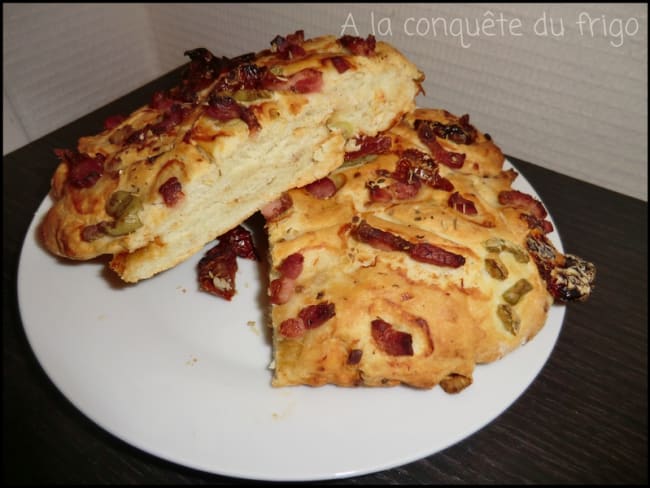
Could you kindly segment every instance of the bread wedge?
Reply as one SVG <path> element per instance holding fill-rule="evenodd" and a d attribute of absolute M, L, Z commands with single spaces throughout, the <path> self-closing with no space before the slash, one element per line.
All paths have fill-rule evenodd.
<path fill-rule="evenodd" d="M 596 272 L 592 265 L 578 258 L 565 259 L 545 237 L 553 228 L 540 201 L 511 188 L 517 174 L 513 169 L 504 170 L 504 155 L 491 139 L 471 125 L 467 116 L 457 117 L 443 110 L 418 109 L 389 131 L 374 138 L 365 139 L 358 150 L 347 154 L 347 163 L 320 181 L 285 193 L 282 211 L 266 214 L 270 264 L 269 289 L 274 356 L 272 384 L 277 387 L 294 385 L 387 386 L 402 384 L 424 389 L 440 385 L 446 392 L 457 393 L 472 384 L 475 364 L 495 361 L 532 339 L 544 325 L 552 301 L 581 300 L 587 298 Z M 571 277 L 572 284 L 552 277 Z"/>
<path fill-rule="evenodd" d="M 109 266 L 126 282 L 137 282 L 179 264 L 202 249 L 209 242 L 228 231 L 287 190 L 322 178 L 343 163 L 344 149 L 361 136 L 371 136 L 391 127 L 413 108 L 423 76 L 416 66 L 390 45 L 369 38 L 327 36 L 306 40 L 301 30 L 293 34 L 274 38 L 269 49 L 231 59 L 217 58 L 204 48 L 188 52 L 191 62 L 179 86 L 167 92 L 154 94 L 150 103 L 124 118 L 112 118 L 102 134 L 81 138 L 76 151 L 58 150 L 61 161 L 52 179 L 53 204 L 42 222 L 40 233 L 45 247 L 55 255 L 82 261 L 106 254 L 113 255 Z"/>

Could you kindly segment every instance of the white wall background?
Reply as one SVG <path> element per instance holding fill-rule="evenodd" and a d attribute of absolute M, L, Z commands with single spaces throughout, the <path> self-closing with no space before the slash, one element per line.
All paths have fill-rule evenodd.
<path fill-rule="evenodd" d="M 647 4 L 487 4 L 11 4 L 3 4 L 3 154 L 9 152 L 97 108 L 186 62 L 183 51 L 203 45 L 219 55 L 233 56 L 266 48 L 273 37 L 303 28 L 308 37 L 324 34 L 367 34 L 374 31 L 377 38 L 392 43 L 414 61 L 428 76 L 418 105 L 445 108 L 458 114 L 468 113 L 479 129 L 489 132 L 506 153 L 562 173 L 647 201 Z"/>

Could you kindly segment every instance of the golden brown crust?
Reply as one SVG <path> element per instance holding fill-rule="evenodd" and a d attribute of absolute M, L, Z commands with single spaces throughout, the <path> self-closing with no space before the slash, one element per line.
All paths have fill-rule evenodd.
<path fill-rule="evenodd" d="M 457 169 L 438 164 L 438 173 L 452 184 L 453 188 L 434 188 L 414 181 L 422 174 L 411 154 L 411 175 L 401 178 L 397 174 L 400 161 L 414 149 L 431 158 L 433 152 L 417 133 L 415 120 L 438 121 L 450 127 L 461 120 L 445 111 L 418 109 L 386 134 L 392 139 L 391 150 L 361 164 L 341 167 L 328 177 L 337 185 L 336 194 L 320 199 L 302 187 L 288 192 L 294 205 L 284 214 L 267 222 L 270 245 L 271 280 L 282 280 L 281 264 L 290 255 L 300 254 L 305 262 L 288 301 L 278 304 L 271 285 L 272 312 L 271 316 L 274 338 L 274 386 L 334 384 L 344 386 L 387 386 L 401 383 L 425 389 L 440 384 L 446 392 L 455 393 L 470 385 L 475 364 L 494 361 L 531 339 L 543 326 L 552 300 L 524 246 L 528 226 L 520 217 L 521 211 L 500 204 L 498 193 L 510 190 L 517 173 L 503 170 L 504 156 L 495 144 L 478 130 L 469 144 L 459 144 L 437 136 L 435 141 L 449 151 L 466 154 L 465 162 Z M 334 304 L 335 314 L 317 327 L 296 332 L 295 322 L 287 335 L 282 325 L 285 321 L 303 317 L 300 311 L 323 302 Z M 462 266 L 452 267 L 415 260 L 408 250 L 417 243 L 437 246 L 464 259 Z M 502 295 L 522 279 L 530 285 L 516 304 L 507 304 Z M 455 193 L 474 204 L 476 215 L 450 205 L 450 196 Z M 387 237 L 377 246 L 372 237 L 384 232 L 399 238 L 397 248 L 386 248 L 393 238 Z M 374 229 L 369 239 L 358 236 L 361 221 Z M 392 328 L 385 336 L 373 331 L 380 319 Z M 500 276 L 486 264 L 489 259 L 500 264 L 508 276 Z M 402 350 L 405 334 L 410 338 L 412 351 Z M 513 323 L 504 324 L 503 311 L 509 311 Z"/>
<path fill-rule="evenodd" d="M 373 134 L 386 129 L 412 109 L 422 76 L 415 66 L 389 45 L 378 41 L 369 51 L 356 52 L 331 35 L 308 40 L 294 35 L 295 50 L 290 55 L 280 52 L 278 46 L 227 64 L 198 49 L 183 84 L 99 134 L 80 138 L 76 154 L 61 152 L 62 161 L 51 180 L 53 204 L 42 223 L 40 231 L 44 245 L 50 252 L 67 258 L 85 260 L 103 254 L 115 255 L 111 267 L 124 281 L 135 282 L 172 267 L 202 249 L 205 244 L 234 227 L 289 188 L 304 185 L 329 173 L 343 162 L 343 148 L 347 139 L 360 134 Z M 107 210 L 115 193 L 128 201 L 131 214 L 125 218 Z M 82 171 L 81 185 L 75 183 L 80 168 L 97 166 L 96 158 L 104 173 L 88 186 L 88 171 Z"/>

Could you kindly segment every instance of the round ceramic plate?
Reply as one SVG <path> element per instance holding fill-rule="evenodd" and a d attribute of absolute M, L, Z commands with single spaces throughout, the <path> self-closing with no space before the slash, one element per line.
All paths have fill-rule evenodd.
<path fill-rule="evenodd" d="M 18 296 L 24 327 L 32 349 L 51 380 L 78 409 L 108 432 L 148 453 L 185 466 L 221 475 L 271 481 L 300 481 L 351 477 L 396 467 L 439 452 L 476 432 L 505 411 L 526 389 L 542 369 L 557 341 L 564 315 L 564 307 L 552 306 L 546 325 L 532 341 L 494 364 L 476 366 L 473 385 L 457 395 L 447 395 L 441 388 L 418 390 L 406 387 L 380 388 L 295 387 L 275 389 L 270 386 L 272 353 L 270 333 L 266 323 L 266 267 L 240 258 L 236 294 L 231 303 L 198 290 L 196 266 L 203 252 L 171 270 L 136 285 L 123 285 L 106 267 L 105 259 L 80 263 L 60 260 L 47 253 L 36 240 L 36 227 L 51 204 L 49 196 L 40 205 L 23 244 L 18 277 Z M 539 198 L 529 183 L 520 175 L 513 187 Z M 562 247 L 557 231 L 548 236 L 560 251 Z"/>

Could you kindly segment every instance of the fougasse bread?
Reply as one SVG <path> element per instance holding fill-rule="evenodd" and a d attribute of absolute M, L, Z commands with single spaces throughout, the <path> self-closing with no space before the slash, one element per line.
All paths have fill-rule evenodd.
<path fill-rule="evenodd" d="M 265 209 L 270 261 L 269 293 L 274 355 L 272 384 L 277 387 L 294 385 L 387 386 L 402 384 L 425 389 L 438 385 L 451 394 L 471 385 L 476 364 L 495 361 L 532 339 L 544 325 L 551 303 L 587 299 L 594 283 L 595 266 L 575 256 L 560 254 L 547 237 L 554 230 L 542 202 L 511 187 L 518 173 L 512 169 L 503 170 L 504 156 L 491 138 L 471 125 L 468 116 L 458 117 L 443 110 L 417 109 L 391 130 L 375 137 L 360 138 L 346 152 L 346 163 L 325 178 L 285 193 L 277 203 Z"/>
<path fill-rule="evenodd" d="M 287 190 L 322 178 L 343 163 L 345 144 L 359 136 L 372 136 L 391 127 L 413 108 L 423 75 L 416 66 L 390 45 L 372 37 L 326 36 L 305 40 L 302 30 L 286 36 L 276 36 L 269 49 L 231 59 L 217 58 L 204 47 L 187 52 L 191 60 L 179 85 L 170 90 L 153 94 L 151 102 L 125 117 L 109 117 L 101 134 L 80 139 L 76 150 L 57 150 L 60 162 L 52 179 L 52 204 L 39 229 L 45 247 L 57 256 L 84 261 L 102 255 L 113 255 L 109 266 L 126 282 L 136 282 L 177 265 L 199 251 L 209 242 L 233 228 Z"/>

